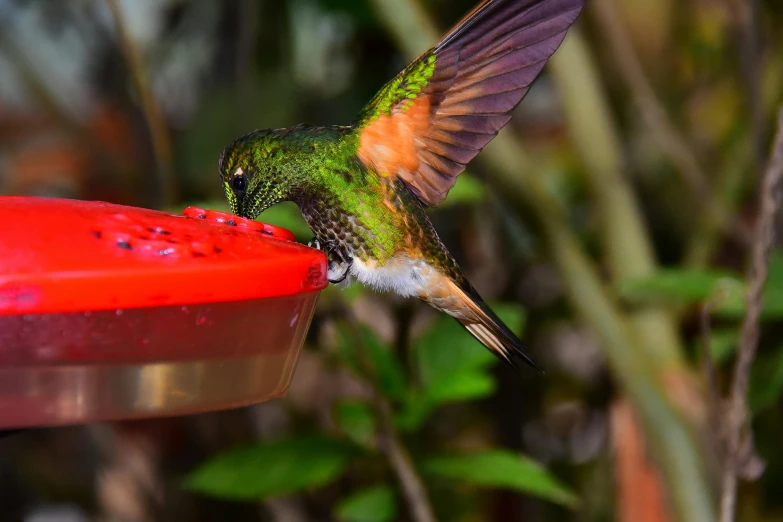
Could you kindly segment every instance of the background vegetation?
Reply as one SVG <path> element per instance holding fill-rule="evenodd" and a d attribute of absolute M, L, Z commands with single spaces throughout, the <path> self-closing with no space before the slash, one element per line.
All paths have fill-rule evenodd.
<path fill-rule="evenodd" d="M 756 522 L 783 518 L 783 403 L 783 251 L 772 250 L 764 299 L 759 299 L 769 235 L 782 224 L 773 213 L 783 157 L 770 161 L 778 107 L 783 100 L 783 5 L 774 0 L 593 0 L 506 129 L 470 167 L 444 204 L 431 212 L 436 227 L 475 285 L 525 341 L 548 375 L 516 375 L 498 362 L 454 323 L 420 304 L 354 288 L 324 291 L 288 398 L 259 406 L 186 418 L 26 432 L 0 441 L 0 520 L 233 521 L 601 521 L 644 522 L 716 520 L 722 502 L 724 521 L 732 520 L 733 481 L 739 477 L 737 520 Z M 374 92 L 473 6 L 474 0 L 126 0 L 0 0 L 0 192 L 97 199 L 179 212 L 187 203 L 225 209 L 215 167 L 220 151 L 231 139 L 255 128 L 288 126 L 303 121 L 322 124 L 348 124 Z M 280 204 L 260 219 L 287 227 L 305 242 L 312 236 L 294 206 Z M 750 369 L 746 425 L 743 376 Z"/>

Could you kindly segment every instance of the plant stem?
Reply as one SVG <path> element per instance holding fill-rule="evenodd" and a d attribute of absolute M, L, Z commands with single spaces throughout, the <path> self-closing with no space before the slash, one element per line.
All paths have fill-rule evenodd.
<path fill-rule="evenodd" d="M 779 114 L 778 129 L 770 160 L 763 179 L 760 194 L 760 214 L 757 222 L 750 267 L 748 272 L 747 311 L 742 323 L 737 361 L 735 366 L 730 396 L 727 423 L 727 449 L 722 480 L 721 511 L 721 522 L 733 522 L 736 510 L 737 462 L 742 439 L 743 430 L 747 422 L 747 393 L 750 370 L 756 353 L 759 334 L 759 320 L 762 308 L 763 290 L 768 271 L 768 256 L 774 239 L 774 220 L 780 204 L 780 192 L 783 179 L 783 108 Z"/>
<path fill-rule="evenodd" d="M 375 384 L 377 380 L 373 370 L 365 356 L 369 351 L 364 347 L 359 323 L 349 305 L 342 298 L 338 297 L 340 307 L 345 318 L 345 322 L 349 328 L 358 352 L 357 360 L 372 387 L 372 403 L 379 417 L 378 438 L 378 446 L 386 457 L 399 482 L 406 504 L 414 522 L 437 522 L 425 487 L 415 468 L 408 452 L 400 438 L 395 426 L 389 402 L 383 397 Z"/>
<path fill-rule="evenodd" d="M 411 460 L 410 456 L 400 439 L 395 429 L 388 401 L 378 398 L 375 400 L 380 419 L 379 443 L 397 477 L 410 512 L 415 522 L 435 522 L 436 520 L 428 498 L 426 489 Z"/>
<path fill-rule="evenodd" d="M 139 52 L 129 33 L 120 7 L 117 0 L 106 0 L 113 18 L 123 52 L 132 76 L 135 88 L 140 98 L 143 111 L 150 135 L 158 169 L 158 187 L 155 204 L 161 208 L 171 206 L 177 199 L 177 192 L 175 180 L 172 148 L 166 124 L 155 99 L 148 80 L 147 72 Z"/>
<path fill-rule="evenodd" d="M 765 154 L 762 137 L 763 127 L 763 103 L 760 95 L 759 60 L 760 43 L 759 18 L 759 6 L 757 0 L 727 0 L 726 5 L 735 22 L 738 42 L 742 55 L 742 78 L 745 84 L 744 95 L 749 115 L 750 134 L 752 145 L 752 162 L 755 174 L 760 177 Z"/>
<path fill-rule="evenodd" d="M 656 270 L 657 266 L 652 244 L 622 161 L 619 134 L 614 123 L 593 57 L 583 36 L 576 28 L 572 28 L 566 40 L 550 62 L 551 70 L 560 92 L 573 142 L 584 164 L 586 180 L 590 187 L 596 209 L 601 219 L 601 232 L 608 265 L 615 281 L 648 276 Z M 631 314 L 631 318 L 648 350 L 665 365 L 680 365 L 683 351 L 676 323 L 670 314 L 661 309 L 647 307 Z"/>
<path fill-rule="evenodd" d="M 747 172 L 752 162 L 752 144 L 750 139 L 742 138 L 723 155 L 725 159 L 715 178 L 715 186 L 716 204 L 723 208 L 725 214 L 735 214 L 735 210 L 740 206 Z M 708 263 L 719 244 L 721 227 L 715 221 L 715 214 L 703 213 L 699 217 L 683 260 L 683 264 L 690 266 L 702 266 Z"/>

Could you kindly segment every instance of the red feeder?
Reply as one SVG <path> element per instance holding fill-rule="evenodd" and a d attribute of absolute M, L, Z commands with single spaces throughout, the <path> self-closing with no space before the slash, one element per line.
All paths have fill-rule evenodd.
<path fill-rule="evenodd" d="M 294 236 L 287 230 L 226 214 L 190 207 L 181 216 L 106 203 L 23 197 L 0 197 L 0 350 L 0 428 L 50 425 L 192 413 L 241 406 L 282 396 L 288 387 L 320 290 L 327 285 L 325 255 L 293 241 Z"/>

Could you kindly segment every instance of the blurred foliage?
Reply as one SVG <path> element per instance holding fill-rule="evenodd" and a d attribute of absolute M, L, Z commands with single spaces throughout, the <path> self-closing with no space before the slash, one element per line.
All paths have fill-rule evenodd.
<path fill-rule="evenodd" d="M 348 497 L 339 504 L 336 511 L 336 518 L 342 522 L 390 522 L 397 518 L 398 509 L 394 489 L 389 486 L 378 486 L 359 491 Z"/>
<path fill-rule="evenodd" d="M 194 471 L 185 482 L 185 487 L 198 492 L 231 499 L 258 500 L 315 488 L 333 481 L 343 473 L 349 464 L 352 452 L 349 446 L 340 441 L 317 435 L 296 437 L 234 450 L 223 454 Z"/>
<path fill-rule="evenodd" d="M 472 454 L 441 456 L 434 457 L 425 461 L 423 467 L 426 473 L 434 476 L 467 482 L 486 487 L 504 487 L 531 493 L 553 501 L 574 507 L 578 504 L 576 497 L 542 468 L 530 460 L 505 451 L 488 451 Z"/>
<path fill-rule="evenodd" d="M 413 437 L 442 405 L 490 396 L 496 390 L 496 382 L 488 370 L 499 361 L 471 337 L 466 335 L 459 324 L 447 317 L 438 316 L 431 327 L 412 343 L 417 362 L 411 372 L 419 377 L 417 383 L 408 375 L 393 350 L 368 327 L 345 322 L 339 326 L 338 352 L 340 360 L 360 378 L 368 379 L 383 399 L 397 406 L 396 428 Z M 333 414 L 334 424 L 342 438 L 297 435 L 284 440 L 241 448 L 219 455 L 192 472 L 184 483 L 189 489 L 220 498 L 255 500 L 311 489 L 337 480 L 353 460 L 384 457 L 376 452 L 378 426 L 372 402 L 352 400 L 336 403 Z M 572 507 L 577 504 L 576 497 L 544 469 L 530 460 L 500 449 L 459 455 L 418 456 L 413 460 L 429 475 L 486 487 L 503 487 L 523 492 Z M 371 500 L 380 500 L 383 512 L 394 513 L 386 504 L 394 504 L 394 493 L 387 488 L 368 492 L 343 500 L 338 509 L 340 518 L 356 519 Z M 496 312 L 511 326 L 521 326 L 524 315 L 519 306 L 506 303 L 495 307 Z"/>
<path fill-rule="evenodd" d="M 616 430 L 615 406 L 626 398 L 622 386 L 628 379 L 608 360 L 603 326 L 576 300 L 592 291 L 583 274 L 599 274 L 602 291 L 632 342 L 625 349 L 672 350 L 683 367 L 652 383 L 660 397 L 675 395 L 698 418 L 712 405 L 680 385 L 679 374 L 703 383 L 702 311 L 709 311 L 708 341 L 720 391 L 729 384 L 744 306 L 748 230 L 756 220 L 755 187 L 783 94 L 783 9 L 779 0 L 759 0 L 755 26 L 745 26 L 741 1 L 610 0 L 617 18 L 609 26 L 622 27 L 654 99 L 643 98 L 597 8 L 589 2 L 562 62 L 547 67 L 513 117 L 510 127 L 461 177 L 444 204 L 429 211 L 438 232 L 474 284 L 547 369 L 545 377 L 504 367 L 449 317 L 435 315 L 424 305 L 372 293 L 356 285 L 324 290 L 287 398 L 264 405 L 179 419 L 118 424 L 111 428 L 147 449 L 147 459 L 123 469 L 111 468 L 112 455 L 90 427 L 52 430 L 0 439 L 0 520 L 40 520 L 54 510 L 56 520 L 209 521 L 299 521 L 390 522 L 412 519 L 398 472 L 379 442 L 391 430 L 421 477 L 439 521 L 617 521 L 623 501 L 649 501 L 650 479 L 645 470 L 662 462 L 653 451 L 628 469 L 625 448 L 646 445 L 636 434 Z M 391 34 L 392 21 L 411 19 L 412 4 L 444 30 L 475 6 L 476 0 L 377 1 L 373 0 L 124 0 L 122 4 L 134 43 L 138 46 L 172 146 L 177 199 L 164 205 L 176 214 L 189 204 L 226 211 L 216 168 L 221 149 L 248 130 L 300 123 L 348 124 L 377 90 L 408 63 L 406 44 Z M 160 199 L 156 160 L 132 78 L 101 0 L 0 0 L 0 193 L 97 199 L 153 207 Z M 778 450 L 783 428 L 783 250 L 774 251 L 766 290 L 758 361 L 751 373 L 752 447 L 766 467 L 757 481 L 743 484 L 739 521 L 764 522 L 783 519 L 783 455 Z M 644 115 L 650 102 L 667 118 L 729 227 L 705 209 L 704 194 L 694 190 L 677 157 Z M 294 204 L 280 204 L 258 218 L 291 230 L 302 243 L 313 236 Z M 410 48 L 427 38 L 419 26 L 407 31 Z M 720 445 L 718 426 L 702 426 L 710 443 Z M 748 34 L 759 42 L 756 61 L 748 57 Z M 579 254 L 563 260 L 564 244 Z M 577 266 L 579 278 L 565 272 Z"/>
<path fill-rule="evenodd" d="M 647 277 L 620 282 L 620 295 L 632 303 L 652 303 L 709 305 L 710 312 L 726 318 L 740 319 L 744 316 L 746 307 L 745 299 L 746 289 L 742 275 L 736 272 L 702 269 L 667 269 L 661 270 Z M 762 318 L 771 320 L 783 318 L 783 251 L 773 251 L 770 261 L 769 277 L 763 303 Z"/>

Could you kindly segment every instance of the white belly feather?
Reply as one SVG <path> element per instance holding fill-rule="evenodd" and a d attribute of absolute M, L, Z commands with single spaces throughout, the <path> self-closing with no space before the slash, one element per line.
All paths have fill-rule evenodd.
<path fill-rule="evenodd" d="M 436 271 L 430 264 L 423 260 L 409 257 L 405 255 L 398 255 L 381 265 L 374 261 L 365 262 L 358 259 L 353 260 L 350 270 L 350 275 L 359 282 L 378 291 L 392 291 L 403 297 L 427 295 L 427 284 Z"/>

